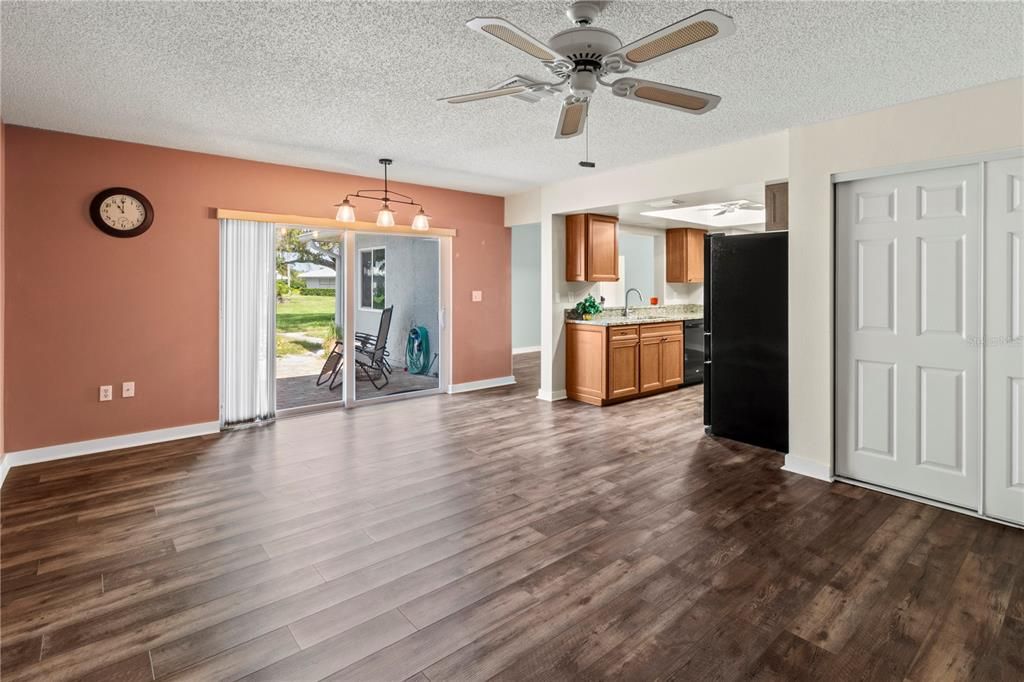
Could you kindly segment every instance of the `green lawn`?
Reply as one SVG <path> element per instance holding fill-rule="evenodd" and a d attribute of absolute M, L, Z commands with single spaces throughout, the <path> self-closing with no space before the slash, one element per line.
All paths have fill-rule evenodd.
<path fill-rule="evenodd" d="M 335 298 L 324 296 L 287 296 L 277 305 L 276 328 L 277 332 L 302 332 L 312 336 L 324 337 L 334 324 Z"/>
<path fill-rule="evenodd" d="M 299 332 L 311 337 L 322 339 L 326 338 L 334 323 L 335 297 L 294 295 L 287 296 L 277 304 L 276 325 L 276 353 L 278 357 L 314 352 L 322 348 L 321 344 L 281 336 L 281 332 Z"/>

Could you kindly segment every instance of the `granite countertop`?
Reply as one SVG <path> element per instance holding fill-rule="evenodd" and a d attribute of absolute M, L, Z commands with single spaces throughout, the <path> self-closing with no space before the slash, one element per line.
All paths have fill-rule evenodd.
<path fill-rule="evenodd" d="M 703 312 L 697 313 L 685 313 L 670 315 L 659 317 L 634 317 L 602 318 L 589 320 L 577 319 L 566 319 L 566 323 L 602 326 L 617 326 L 658 323 L 675 322 L 697 319 L 703 319 Z"/>
<path fill-rule="evenodd" d="M 629 317 L 624 316 L 625 311 L 623 307 L 606 307 L 603 312 L 598 314 L 591 320 L 579 319 L 573 310 L 566 310 L 565 323 L 601 326 L 615 326 L 675 322 L 699 319 L 703 319 L 704 314 L 702 305 L 694 304 L 670 304 L 658 306 L 641 306 L 631 307 Z"/>

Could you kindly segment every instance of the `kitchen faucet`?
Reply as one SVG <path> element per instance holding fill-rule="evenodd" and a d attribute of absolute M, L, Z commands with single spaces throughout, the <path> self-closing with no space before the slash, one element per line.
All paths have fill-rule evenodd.
<path fill-rule="evenodd" d="M 625 296 L 624 316 L 627 317 L 629 316 L 629 305 L 628 300 L 630 292 L 635 292 L 640 298 L 641 305 L 643 303 L 644 299 L 642 292 L 635 288 L 631 288 L 626 291 Z"/>

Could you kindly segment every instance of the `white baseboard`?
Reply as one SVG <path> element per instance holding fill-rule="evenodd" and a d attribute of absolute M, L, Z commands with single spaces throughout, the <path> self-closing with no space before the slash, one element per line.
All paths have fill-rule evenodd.
<path fill-rule="evenodd" d="M 828 465 L 815 460 L 811 460 L 794 455 L 792 453 L 785 455 L 785 463 L 781 470 L 829 482 L 834 481 Z"/>
<path fill-rule="evenodd" d="M 208 422 L 97 439 L 56 445 L 33 449 L 5 453 L 1 466 L 4 478 L 8 470 L 13 467 L 133 447 L 216 433 L 221 429 L 218 421 Z"/>
<path fill-rule="evenodd" d="M 550 391 L 538 390 L 537 398 L 541 400 L 552 402 L 563 400 L 567 399 L 567 394 L 565 390 Z"/>
<path fill-rule="evenodd" d="M 538 352 L 542 350 L 542 346 L 530 346 L 528 347 L 521 347 L 512 349 L 512 354 L 515 355 L 527 353 Z"/>
<path fill-rule="evenodd" d="M 448 388 L 448 393 L 453 394 L 473 391 L 503 386 L 511 385 L 516 383 L 514 376 L 505 376 L 457 384 L 451 384 Z"/>
<path fill-rule="evenodd" d="M 0 455 L 0 488 L 2 488 L 3 482 L 5 479 L 7 474 L 11 467 L 9 459 L 6 455 Z"/>

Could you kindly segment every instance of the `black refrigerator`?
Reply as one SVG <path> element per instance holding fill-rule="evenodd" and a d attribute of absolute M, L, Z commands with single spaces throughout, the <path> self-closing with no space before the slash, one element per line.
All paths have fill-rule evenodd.
<path fill-rule="evenodd" d="M 706 433 L 784 452 L 788 451 L 788 232 L 780 231 L 742 235 L 709 234 L 705 237 L 704 330 L 705 351 L 704 402 L 704 420 Z"/>

